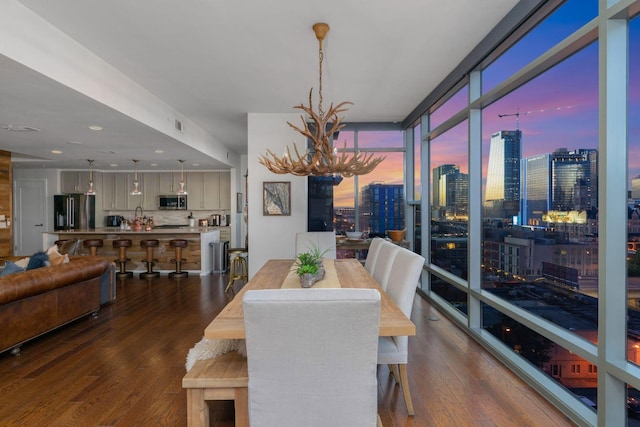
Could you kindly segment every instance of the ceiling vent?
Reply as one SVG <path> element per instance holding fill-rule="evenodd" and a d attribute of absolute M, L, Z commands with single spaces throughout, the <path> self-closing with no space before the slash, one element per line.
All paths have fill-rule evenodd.
<path fill-rule="evenodd" d="M 183 132 L 183 126 L 181 121 L 177 119 L 174 119 L 174 125 L 175 129 L 179 131 L 179 132 Z"/>
<path fill-rule="evenodd" d="M 7 125 L 3 125 L 2 128 L 6 130 L 18 132 L 25 131 L 39 131 L 41 130 L 34 127 L 29 126 L 13 125 L 9 124 Z"/>

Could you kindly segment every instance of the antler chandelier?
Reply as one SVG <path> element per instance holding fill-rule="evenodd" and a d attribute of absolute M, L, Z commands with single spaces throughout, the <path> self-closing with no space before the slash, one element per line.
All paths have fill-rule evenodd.
<path fill-rule="evenodd" d="M 317 113 L 313 110 L 312 101 L 312 88 L 309 94 L 309 107 L 302 104 L 292 107 L 304 111 L 308 116 L 313 124 L 309 125 L 301 114 L 303 128 L 298 127 L 287 121 L 289 126 L 310 140 L 312 148 L 301 154 L 294 141 L 293 146 L 295 154 L 295 160 L 288 146 L 281 159 L 268 149 L 266 155 L 261 155 L 258 162 L 266 167 L 272 172 L 278 174 L 291 174 L 299 176 L 324 176 L 339 175 L 345 177 L 370 173 L 385 157 L 374 157 L 374 153 L 364 153 L 356 152 L 349 156 L 346 152 L 346 141 L 342 153 L 338 155 L 337 149 L 333 147 L 330 137 L 345 126 L 341 121 L 345 117 L 339 117 L 340 113 L 347 111 L 352 102 L 345 101 L 336 105 L 332 103 L 325 115 L 322 105 L 323 100 L 322 91 L 322 66 L 324 57 L 322 43 L 329 29 L 328 25 L 324 23 L 317 23 L 312 26 L 319 43 L 319 100 Z M 330 121 L 332 126 L 327 132 L 327 126 Z"/>

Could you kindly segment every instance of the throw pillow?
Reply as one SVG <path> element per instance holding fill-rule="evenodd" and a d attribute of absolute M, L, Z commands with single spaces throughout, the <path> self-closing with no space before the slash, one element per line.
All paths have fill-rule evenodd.
<path fill-rule="evenodd" d="M 24 268 L 21 267 L 10 261 L 6 261 L 4 269 L 0 272 L 0 276 L 3 276 L 19 272 L 23 272 Z"/>
<path fill-rule="evenodd" d="M 14 262 L 16 263 L 15 264 L 24 269 L 26 269 L 30 259 L 30 257 L 26 257 Z"/>
<path fill-rule="evenodd" d="M 27 271 L 30 270 L 43 267 L 48 266 L 48 262 L 49 262 L 47 254 L 41 251 L 36 253 L 31 256 L 26 268 Z"/>
<path fill-rule="evenodd" d="M 53 251 L 48 254 L 48 260 L 50 264 L 50 265 L 54 266 L 56 265 L 60 265 L 64 263 L 65 258 L 66 256 L 68 260 L 68 256 L 66 254 L 64 255 L 60 254 L 57 250 Z"/>

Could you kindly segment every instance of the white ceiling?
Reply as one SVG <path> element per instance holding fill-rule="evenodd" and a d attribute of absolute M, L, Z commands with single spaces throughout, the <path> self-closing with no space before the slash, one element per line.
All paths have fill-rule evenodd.
<path fill-rule="evenodd" d="M 326 22 L 332 27 L 324 43 L 324 104 L 349 100 L 355 104 L 346 114 L 346 122 L 402 121 L 516 4 L 517 0 L 368 0 L 333 0 L 317 1 L 287 0 L 255 1 L 243 0 L 3 0 L 0 10 L 0 84 L 0 126 L 31 126 L 41 131 L 12 131 L 0 128 L 0 149 L 15 152 L 14 167 L 87 168 L 87 158 L 95 159 L 96 169 L 132 169 L 132 159 L 140 159 L 140 169 L 178 169 L 177 159 L 185 159 L 189 169 L 225 168 L 247 150 L 246 113 L 290 113 L 294 105 L 308 102 L 309 89 L 318 86 L 318 44 L 310 27 L 316 22 Z M 174 118 L 179 118 L 185 127 L 182 135 L 172 130 Z M 104 127 L 103 131 L 87 130 L 93 123 Z M 60 149 L 64 154 L 53 155 L 51 149 Z"/>

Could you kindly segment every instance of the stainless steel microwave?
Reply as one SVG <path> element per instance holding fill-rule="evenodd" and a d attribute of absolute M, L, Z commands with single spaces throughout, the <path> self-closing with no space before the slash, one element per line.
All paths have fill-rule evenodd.
<path fill-rule="evenodd" d="M 187 210 L 187 195 L 158 195 L 158 210 Z"/>

